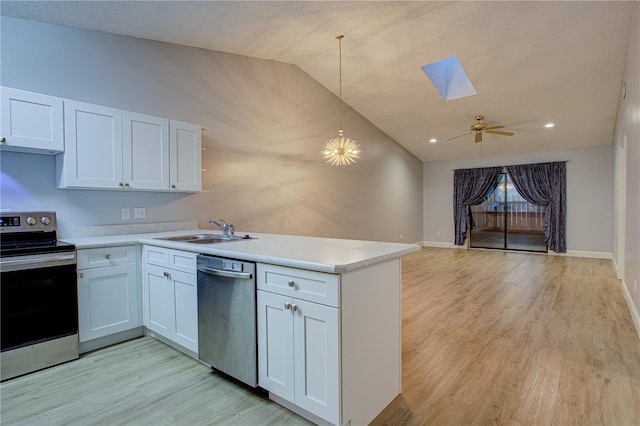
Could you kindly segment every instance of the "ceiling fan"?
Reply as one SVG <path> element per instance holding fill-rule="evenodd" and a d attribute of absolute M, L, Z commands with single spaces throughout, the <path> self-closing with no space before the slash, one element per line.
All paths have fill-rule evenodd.
<path fill-rule="evenodd" d="M 476 123 L 470 126 L 471 131 L 451 138 L 446 140 L 449 141 L 475 132 L 475 137 L 474 142 L 477 143 L 482 142 L 482 136 L 483 132 L 485 133 L 501 135 L 506 136 L 512 136 L 515 134 L 512 132 L 504 131 L 500 131 L 496 129 L 502 129 L 505 127 L 500 125 L 488 127 L 484 121 L 484 117 L 481 115 L 475 115 Z"/>

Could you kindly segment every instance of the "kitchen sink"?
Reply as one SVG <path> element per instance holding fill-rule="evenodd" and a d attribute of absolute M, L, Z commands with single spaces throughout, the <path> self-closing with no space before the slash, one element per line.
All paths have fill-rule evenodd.
<path fill-rule="evenodd" d="M 242 240 L 247 239 L 252 239 L 247 234 L 243 237 L 222 235 L 220 234 L 189 234 L 191 235 L 186 235 L 170 237 L 161 237 L 155 238 L 162 240 L 180 242 L 185 242 L 197 244 L 207 244 L 227 242 Z"/>

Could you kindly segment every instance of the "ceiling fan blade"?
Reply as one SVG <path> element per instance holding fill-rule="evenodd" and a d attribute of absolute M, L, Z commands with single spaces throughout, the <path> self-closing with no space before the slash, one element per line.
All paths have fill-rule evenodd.
<path fill-rule="evenodd" d="M 473 132 L 468 132 L 464 134 L 462 134 L 448 139 L 445 141 L 450 141 L 457 138 L 464 136 L 465 136 L 472 133 Z"/>
<path fill-rule="evenodd" d="M 499 129 L 504 128 L 506 127 L 499 125 L 494 126 L 488 127 L 484 129 L 485 131 Z"/>
<path fill-rule="evenodd" d="M 476 132 L 475 137 L 474 143 L 478 143 L 482 142 L 482 132 Z"/>
<path fill-rule="evenodd" d="M 492 130 L 490 131 L 486 131 L 486 133 L 501 135 L 506 136 L 512 136 L 516 133 L 504 131 L 498 131 Z"/>

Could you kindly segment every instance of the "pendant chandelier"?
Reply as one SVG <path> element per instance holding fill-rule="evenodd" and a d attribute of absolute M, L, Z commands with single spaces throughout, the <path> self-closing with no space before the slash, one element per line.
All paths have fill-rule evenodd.
<path fill-rule="evenodd" d="M 359 145 L 355 140 L 344 136 L 342 125 L 342 113 L 343 109 L 342 88 L 342 61 L 341 42 L 345 35 L 338 35 L 335 37 L 339 42 L 339 95 L 340 101 L 338 137 L 330 139 L 324 144 L 323 158 L 330 164 L 334 166 L 346 166 L 355 163 L 360 157 Z"/>

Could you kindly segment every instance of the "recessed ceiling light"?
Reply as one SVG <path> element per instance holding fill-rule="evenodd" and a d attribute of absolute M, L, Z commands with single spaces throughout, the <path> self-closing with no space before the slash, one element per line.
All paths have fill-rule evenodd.
<path fill-rule="evenodd" d="M 545 128 L 552 128 L 554 127 L 554 123 L 548 122 L 550 123 L 545 124 Z"/>
<path fill-rule="evenodd" d="M 437 141 L 437 139 L 433 138 L 432 138 L 428 141 L 431 143 L 436 143 Z"/>

